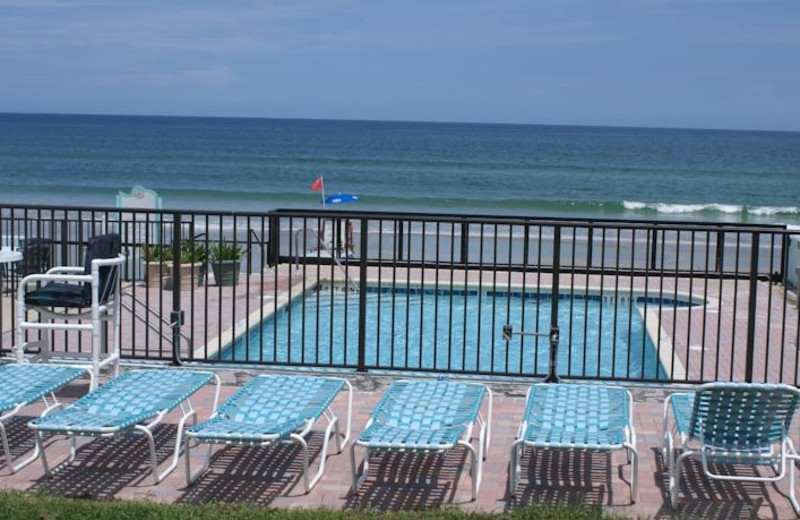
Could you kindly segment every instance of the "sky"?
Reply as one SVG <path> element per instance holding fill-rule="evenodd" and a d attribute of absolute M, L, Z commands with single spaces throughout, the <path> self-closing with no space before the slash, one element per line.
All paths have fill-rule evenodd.
<path fill-rule="evenodd" d="M 0 0 L 0 112 L 127 114 L 481 122 L 785 130 L 800 130 L 800 0 L 333 0 L 195 1 L 161 0 Z"/>

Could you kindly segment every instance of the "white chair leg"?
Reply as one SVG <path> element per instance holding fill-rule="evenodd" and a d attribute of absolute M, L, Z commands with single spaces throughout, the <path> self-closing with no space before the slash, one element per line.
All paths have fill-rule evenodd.
<path fill-rule="evenodd" d="M 51 467 L 47 459 L 46 451 L 44 448 L 44 436 L 42 431 L 37 430 L 35 436 L 36 443 L 38 448 L 41 462 L 44 474 L 48 477 L 52 477 L 55 472 L 70 465 L 75 459 L 79 448 L 76 436 L 69 436 L 70 447 L 70 451 L 69 455 L 56 465 Z"/>
<path fill-rule="evenodd" d="M 6 461 L 9 474 L 13 474 L 35 461 L 39 457 L 40 451 L 39 443 L 35 443 L 33 453 L 28 457 L 15 463 L 13 459 L 8 440 L 5 425 L 0 419 L 0 436 Z M 48 404 L 47 398 L 43 396 L 43 400 L 46 407 L 39 417 L 44 417 L 54 410 L 62 408 L 62 404 L 60 404 L 54 394 L 52 394 L 53 404 Z M 18 406 L 15 410 L 6 416 L 8 418 L 13 417 L 23 406 Z"/>
<path fill-rule="evenodd" d="M 184 456 L 184 461 L 185 477 L 186 487 L 188 487 L 195 481 L 192 479 L 191 462 L 191 438 L 187 438 L 186 446 Z"/>
<path fill-rule="evenodd" d="M 355 453 L 356 443 L 354 442 L 350 447 L 351 473 L 352 481 L 351 490 L 353 493 L 357 493 L 367 477 L 369 468 L 369 449 L 365 448 L 363 460 L 361 467 L 361 473 L 359 476 L 359 469 L 356 463 L 356 457 Z"/>
<path fill-rule="evenodd" d="M 354 493 L 358 492 L 360 486 L 358 483 L 359 478 L 358 471 L 356 464 L 356 460 L 355 451 L 356 444 L 354 442 L 350 447 L 351 476 L 351 491 Z"/>
<path fill-rule="evenodd" d="M 154 438 L 151 431 L 144 427 L 136 426 L 137 430 L 141 431 L 146 437 L 147 439 L 150 452 L 150 456 L 151 472 L 154 480 L 154 484 L 158 484 L 161 479 L 158 470 L 158 464 L 155 443 Z"/>
<path fill-rule="evenodd" d="M 112 353 L 115 357 L 115 361 L 113 363 L 113 378 L 119 377 L 121 350 L 121 325 L 120 320 L 121 304 L 119 286 L 119 282 L 117 280 L 114 307 L 114 313 L 112 322 L 113 326 L 113 342 Z"/>
<path fill-rule="evenodd" d="M 319 455 L 319 465 L 316 472 L 313 477 L 309 478 L 309 469 L 310 463 L 308 449 L 308 443 L 301 435 L 294 433 L 288 436 L 293 440 L 300 445 L 303 452 L 303 483 L 306 493 L 309 493 L 317 484 L 325 471 L 325 462 L 328 457 L 328 445 L 330 442 L 332 430 L 336 429 L 335 435 L 337 445 L 340 442 L 338 430 L 339 420 L 335 416 L 328 424 L 325 430 L 325 436 L 322 442 L 322 449 Z"/>
<path fill-rule="evenodd" d="M 159 473 L 158 466 L 155 442 L 151 429 L 158 423 L 159 419 L 148 425 L 137 425 L 133 428 L 147 437 L 151 456 L 151 468 L 155 484 L 159 483 L 170 473 L 177 467 L 181 453 L 182 442 L 184 431 L 186 421 L 193 417 L 196 413 L 187 399 L 186 409 L 181 403 L 181 409 L 185 412 L 178 424 L 176 438 L 172 460 L 168 467 Z"/>
<path fill-rule="evenodd" d="M 677 508 L 680 487 L 681 469 L 681 464 L 685 458 L 689 457 L 693 453 L 688 451 L 684 451 L 674 459 L 673 467 L 669 473 L 670 477 L 669 482 L 670 504 L 673 509 Z"/>
<path fill-rule="evenodd" d="M 10 448 L 7 437 L 6 429 L 4 424 L 0 420 L 0 437 L 2 441 L 3 448 L 7 466 L 12 474 L 14 473 L 14 466 L 11 453 Z"/>
<path fill-rule="evenodd" d="M 333 417 L 334 427 L 334 435 L 337 449 L 337 453 L 341 453 L 343 451 L 344 447 L 343 439 L 341 438 L 339 422 L 338 417 L 334 415 Z"/>
<path fill-rule="evenodd" d="M 353 390 L 351 383 L 345 379 L 345 384 L 347 388 L 347 406 L 345 422 L 345 435 L 341 442 L 339 452 L 341 452 L 350 440 L 352 425 Z"/>
<path fill-rule="evenodd" d="M 477 451 L 469 442 L 461 440 L 459 444 L 465 447 L 471 455 L 471 467 L 470 471 L 472 483 L 472 501 L 476 501 L 477 498 L 482 476 L 482 458 L 483 446 L 479 446 Z"/>
<path fill-rule="evenodd" d="M 210 443 L 206 445 L 205 452 L 201 466 L 196 473 L 192 474 L 191 469 L 191 461 L 190 463 L 191 455 L 191 439 L 187 439 L 186 443 L 186 447 L 184 455 L 185 459 L 185 475 L 187 487 L 193 484 L 209 469 L 213 452 L 214 444 Z"/>
<path fill-rule="evenodd" d="M 291 434 L 290 437 L 301 446 L 302 455 L 303 473 L 302 477 L 303 479 L 304 489 L 306 494 L 310 492 L 309 469 L 309 457 L 308 446 L 305 440 L 299 435 L 295 434 Z"/>
<path fill-rule="evenodd" d="M 632 503 L 636 503 L 638 499 L 638 470 L 639 460 L 638 453 L 634 446 L 628 445 L 626 448 L 627 457 L 631 466 L 631 499 Z"/>
<path fill-rule="evenodd" d="M 516 496 L 517 490 L 519 484 L 520 468 L 522 452 L 522 440 L 520 439 L 513 443 L 510 451 L 509 474 L 509 494 L 512 498 Z"/>
<path fill-rule="evenodd" d="M 21 460 L 14 461 L 10 448 L 7 436 L 5 425 L 0 420 L 0 437 L 2 440 L 2 444 L 9 476 L 11 475 L 35 461 L 39 456 L 40 452 L 39 445 L 36 443 L 32 454 Z"/>
<path fill-rule="evenodd" d="M 797 498 L 796 494 L 795 483 L 795 478 L 796 464 L 797 460 L 794 458 L 789 458 L 788 462 L 789 466 L 788 470 L 789 476 L 789 498 L 792 505 L 796 514 L 800 516 L 800 503 Z"/>
<path fill-rule="evenodd" d="M 52 476 L 45 451 L 43 448 L 43 437 L 42 432 L 38 431 L 37 430 L 35 438 L 36 444 L 36 448 L 40 451 L 41 455 L 41 459 L 42 467 L 45 476 L 50 477 Z"/>

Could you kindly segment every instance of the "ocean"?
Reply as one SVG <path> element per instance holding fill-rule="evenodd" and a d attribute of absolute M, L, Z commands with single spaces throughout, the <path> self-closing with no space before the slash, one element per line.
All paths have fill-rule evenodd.
<path fill-rule="evenodd" d="M 261 211 L 276 208 L 320 208 L 319 195 L 308 188 L 317 176 L 323 175 L 328 196 L 336 192 L 356 194 L 362 199 L 347 209 L 575 217 L 644 218 L 800 224 L 800 132 L 772 132 L 523 125 L 168 117 L 0 114 L 0 203 L 23 203 L 113 206 L 116 193 L 139 183 L 162 194 L 165 208 L 184 208 Z"/>

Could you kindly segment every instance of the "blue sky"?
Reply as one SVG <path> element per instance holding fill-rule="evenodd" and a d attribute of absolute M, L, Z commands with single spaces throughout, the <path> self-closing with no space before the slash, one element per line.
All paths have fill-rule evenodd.
<path fill-rule="evenodd" d="M 796 0 L 374 0 L 186 1 L 0 0 L 0 111 L 455 121 L 800 130 L 800 1 Z"/>

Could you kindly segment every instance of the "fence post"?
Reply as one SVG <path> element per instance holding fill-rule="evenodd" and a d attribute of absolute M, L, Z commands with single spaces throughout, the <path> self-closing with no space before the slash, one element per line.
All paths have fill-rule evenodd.
<path fill-rule="evenodd" d="M 527 269 L 529 263 L 530 249 L 530 227 L 528 223 L 526 223 L 524 228 L 523 245 L 523 260 L 522 258 L 523 269 Z M 537 269 L 541 269 L 541 266 L 537 266 Z"/>
<path fill-rule="evenodd" d="M 183 313 L 181 309 L 181 251 L 182 231 L 181 227 L 182 217 L 180 213 L 173 213 L 172 251 L 173 258 L 171 271 L 172 292 L 172 309 L 170 320 L 172 331 L 172 364 L 177 366 L 182 364 L 180 349 L 180 330 L 183 320 Z"/>
<path fill-rule="evenodd" d="M 461 225 L 460 257 L 460 263 L 465 266 L 468 262 L 468 252 L 469 226 L 466 222 L 462 222 Z"/>
<path fill-rule="evenodd" d="M 658 239 L 658 231 L 656 228 L 652 228 L 651 232 L 652 234 L 650 256 L 650 269 L 655 271 L 657 261 Z"/>
<path fill-rule="evenodd" d="M 587 271 L 592 267 L 593 259 L 593 242 L 594 228 L 590 226 L 588 229 L 587 237 L 587 241 L 586 262 Z M 541 227 L 539 231 L 541 234 Z M 588 271 L 587 274 L 588 277 Z"/>
<path fill-rule="evenodd" d="M 366 371 L 366 327 L 367 285 L 368 219 L 362 218 L 360 222 L 359 281 L 359 303 L 358 326 L 358 355 L 357 370 L 362 372 Z"/>
<path fill-rule="evenodd" d="M 397 247 L 396 260 L 403 260 L 404 248 L 403 242 L 404 234 L 404 224 L 402 220 L 398 222 L 398 232 L 396 237 L 397 243 Z"/>
<path fill-rule="evenodd" d="M 60 238 L 61 244 L 61 265 L 69 265 L 68 249 L 69 245 L 68 240 L 69 233 L 68 228 L 68 222 L 65 214 L 64 220 L 61 221 L 61 234 Z"/>
<path fill-rule="evenodd" d="M 717 235 L 715 253 L 715 268 L 716 272 L 722 274 L 724 265 L 724 232 L 718 230 Z"/>
<path fill-rule="evenodd" d="M 247 249 L 246 264 L 246 270 L 248 277 L 252 272 L 252 245 L 253 247 L 252 238 L 252 230 L 248 222 L 247 242 L 246 245 Z M 264 251 L 261 251 L 262 256 Z"/>
<path fill-rule="evenodd" d="M 775 281 L 780 280 L 781 283 L 786 284 L 788 277 L 788 273 L 787 269 L 788 259 L 789 237 L 787 234 L 781 234 L 781 250 L 780 275 Z"/>
<path fill-rule="evenodd" d="M 758 264 L 759 242 L 760 234 L 753 231 L 751 241 L 751 255 L 749 279 L 749 299 L 747 333 L 747 347 L 745 377 L 745 381 L 749 383 L 753 382 L 755 347 L 756 308 L 757 300 L 757 284 Z"/>
<path fill-rule="evenodd" d="M 269 240 L 267 246 L 267 266 L 272 267 L 276 267 L 278 263 L 280 251 L 280 220 L 275 214 L 269 214 L 268 218 L 269 226 L 268 235 L 269 233 Z"/>
<path fill-rule="evenodd" d="M 548 374 L 544 381 L 547 383 L 558 383 L 560 379 L 557 373 L 557 368 L 559 341 L 559 327 L 558 327 L 560 268 L 561 226 L 554 226 L 553 251 L 553 267 L 552 274 L 551 307 L 550 350 Z"/>

